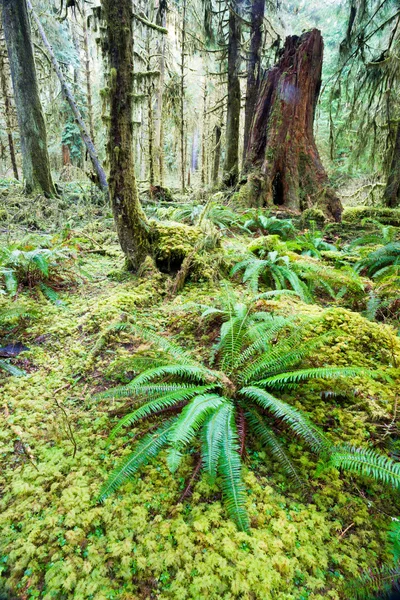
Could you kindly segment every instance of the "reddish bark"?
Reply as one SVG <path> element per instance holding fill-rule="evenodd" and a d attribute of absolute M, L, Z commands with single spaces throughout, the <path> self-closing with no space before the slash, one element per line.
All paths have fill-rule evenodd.
<path fill-rule="evenodd" d="M 319 30 L 314 29 L 300 36 L 287 37 L 281 58 L 277 64 L 268 71 L 261 86 L 249 138 L 247 153 L 246 169 L 255 171 L 249 177 L 250 190 L 252 201 L 258 205 L 274 204 L 296 211 L 301 211 L 314 206 L 319 207 L 329 218 L 339 221 L 341 217 L 342 207 L 340 200 L 329 186 L 328 178 L 319 156 L 314 137 L 313 128 L 316 107 L 321 84 L 321 76 L 323 52 L 323 40 Z"/>

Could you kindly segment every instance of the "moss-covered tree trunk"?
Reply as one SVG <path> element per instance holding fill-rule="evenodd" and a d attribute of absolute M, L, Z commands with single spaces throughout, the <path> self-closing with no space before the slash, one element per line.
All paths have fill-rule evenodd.
<path fill-rule="evenodd" d="M 23 169 L 26 191 L 30 193 L 42 193 L 48 196 L 56 194 L 51 175 L 47 144 L 47 139 L 45 123 L 39 96 L 29 20 L 27 10 L 26 0 L 1 0 L 3 26 L 9 59 L 18 123 L 20 134 Z"/>
<path fill-rule="evenodd" d="M 400 123 L 397 123 L 395 145 L 393 151 L 389 174 L 384 194 L 384 202 L 387 207 L 391 208 L 400 207 Z"/>
<path fill-rule="evenodd" d="M 102 16 L 104 27 L 102 45 L 109 71 L 108 81 L 109 121 L 107 150 L 110 168 L 109 183 L 109 191 L 119 240 L 126 257 L 128 266 L 132 270 L 137 270 L 150 251 L 149 227 L 139 201 L 134 169 L 132 107 L 133 73 L 133 45 L 132 4 L 131 0 L 102 0 Z"/>
<path fill-rule="evenodd" d="M 229 27 L 228 50 L 228 75 L 227 98 L 226 137 L 226 150 L 223 179 L 225 185 L 230 186 L 237 184 L 239 169 L 239 129 L 240 113 L 241 95 L 239 75 L 241 55 L 240 54 L 240 46 L 241 26 L 239 13 L 239 2 L 236 0 L 230 0 L 229 5 Z"/>
<path fill-rule="evenodd" d="M 7 136 L 11 162 L 15 179 L 19 179 L 13 135 L 13 127 L 12 108 L 9 89 L 9 73 L 6 67 L 6 59 L 5 52 L 1 46 L 0 51 L 0 86 L 1 92 L 0 97 L 3 96 L 4 108 L 4 113 Z"/>
<path fill-rule="evenodd" d="M 278 63 L 268 71 L 266 77 L 261 86 L 250 133 L 247 151 L 246 170 L 253 172 L 248 176 L 249 196 L 252 202 L 258 205 L 276 205 L 296 211 L 303 211 L 308 208 L 319 207 L 328 218 L 340 221 L 342 209 L 340 200 L 329 185 L 328 178 L 320 158 L 314 137 L 313 127 L 317 102 L 321 85 L 321 76 L 323 53 L 323 40 L 319 30 L 315 29 L 298 36 L 291 36 L 286 39 L 282 55 Z"/>

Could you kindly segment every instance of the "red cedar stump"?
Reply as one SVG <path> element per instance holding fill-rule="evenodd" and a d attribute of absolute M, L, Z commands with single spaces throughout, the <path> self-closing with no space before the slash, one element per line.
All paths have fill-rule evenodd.
<path fill-rule="evenodd" d="M 257 206 L 274 205 L 297 212 L 313 207 L 321 209 L 328 219 L 340 221 L 342 210 L 341 202 L 329 185 L 328 177 L 320 159 L 314 138 L 313 127 L 316 107 L 321 86 L 321 77 L 323 54 L 323 40 L 319 30 L 314 29 L 301 35 L 287 37 L 279 62 L 266 72 L 265 78 L 261 85 L 250 132 L 246 163 L 246 169 L 248 173 L 247 194 L 252 204 Z"/>

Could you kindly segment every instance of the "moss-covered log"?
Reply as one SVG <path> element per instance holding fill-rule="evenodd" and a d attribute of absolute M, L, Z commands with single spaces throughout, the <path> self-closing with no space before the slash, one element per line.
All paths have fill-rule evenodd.
<path fill-rule="evenodd" d="M 109 188 L 113 212 L 120 243 L 130 269 L 137 270 L 150 251 L 149 227 L 139 201 L 134 168 L 133 144 L 132 103 L 133 77 L 133 48 L 132 5 L 131 0 L 102 0 L 102 18 L 104 22 L 104 35 L 101 46 L 109 68 L 108 95 L 110 112 L 107 149 L 110 168 Z"/>
<path fill-rule="evenodd" d="M 249 178 L 250 197 L 254 204 L 263 205 L 273 204 L 297 211 L 302 211 L 316 205 L 331 219 L 340 221 L 342 209 L 340 200 L 329 186 L 328 177 L 322 164 L 314 138 L 313 127 L 316 106 L 321 85 L 321 76 L 323 52 L 323 40 L 319 30 L 315 29 L 305 33 L 301 37 L 291 36 L 286 39 L 285 45 L 279 62 L 267 72 L 265 79 L 261 86 L 249 138 L 246 166 L 247 170 L 255 172 Z"/>
<path fill-rule="evenodd" d="M 3 26 L 8 53 L 20 134 L 23 163 L 23 173 L 27 193 L 42 193 L 48 196 L 56 195 L 51 175 L 47 144 L 47 139 L 45 123 L 39 96 L 29 21 L 27 11 L 26 0 L 1 0 Z"/>

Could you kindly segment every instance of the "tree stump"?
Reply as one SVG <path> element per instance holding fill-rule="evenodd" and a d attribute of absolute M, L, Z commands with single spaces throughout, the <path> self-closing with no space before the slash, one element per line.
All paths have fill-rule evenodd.
<path fill-rule="evenodd" d="M 321 86 L 321 77 L 323 53 L 323 40 L 319 30 L 314 29 L 301 35 L 287 37 L 279 62 L 266 72 L 265 78 L 261 85 L 250 132 L 245 169 L 248 173 L 247 195 L 254 206 L 274 205 L 298 212 L 314 207 L 320 209 L 330 219 L 340 222 L 342 210 L 341 202 L 329 185 L 327 174 L 322 164 L 315 142 L 313 128 L 316 107 Z"/>

